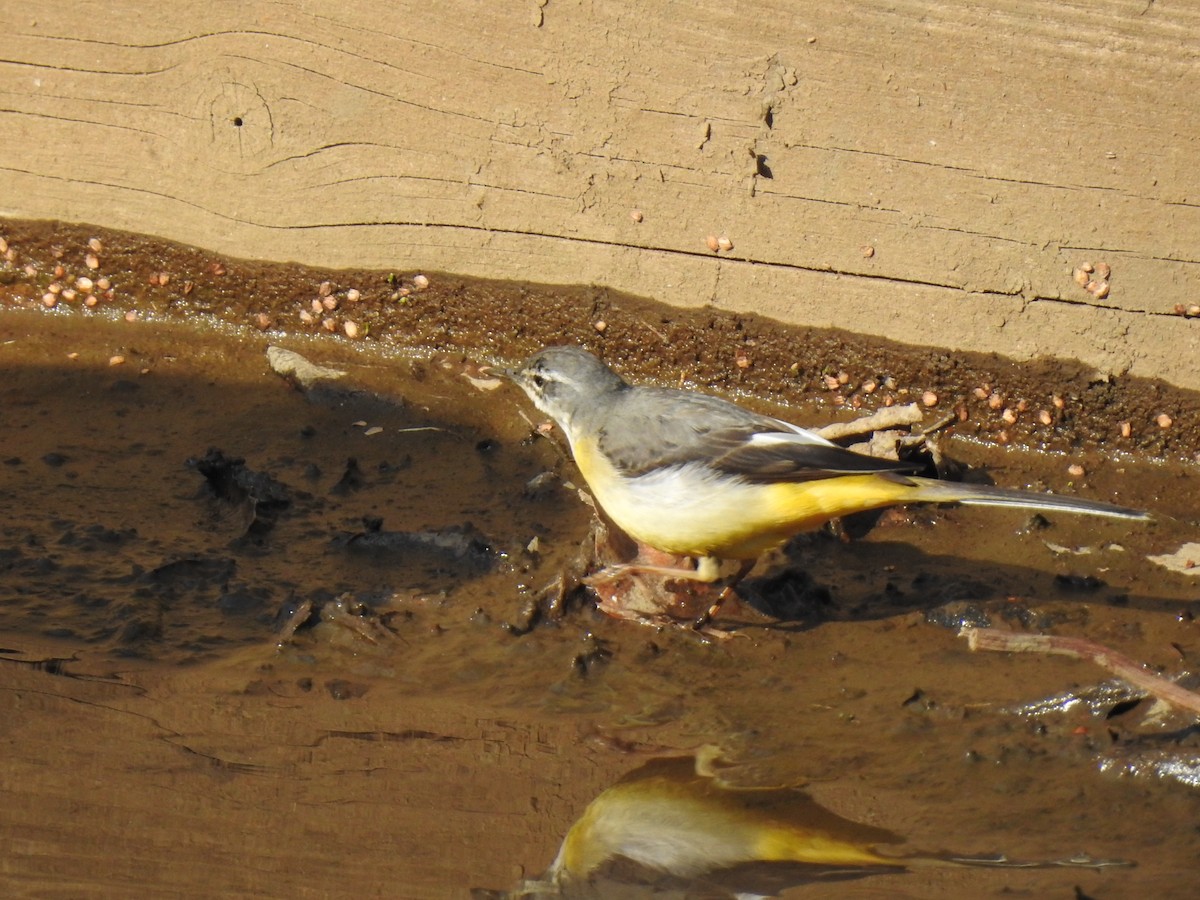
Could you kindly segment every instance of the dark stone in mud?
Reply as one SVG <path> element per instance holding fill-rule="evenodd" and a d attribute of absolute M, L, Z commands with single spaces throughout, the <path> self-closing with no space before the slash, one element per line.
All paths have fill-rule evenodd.
<path fill-rule="evenodd" d="M 342 477 L 330 490 L 331 494 L 342 495 L 363 488 L 365 481 L 356 458 L 350 457 L 347 461 Z"/>
<path fill-rule="evenodd" d="M 69 461 L 69 457 L 56 452 L 50 452 L 42 456 L 42 461 L 47 465 L 55 468 L 60 467 Z"/>
<path fill-rule="evenodd" d="M 243 458 L 226 456 L 220 449 L 210 449 L 202 458 L 190 458 L 186 463 L 205 477 L 207 487 L 212 496 L 220 501 L 243 506 L 246 513 L 246 526 L 241 536 L 233 542 L 235 546 L 246 547 L 248 543 L 261 543 L 266 534 L 274 528 L 280 514 L 292 505 L 292 491 L 286 486 L 264 473 L 253 471 L 246 467 Z"/>
<path fill-rule="evenodd" d="M 166 563 L 143 574 L 140 579 L 145 583 L 187 590 L 201 589 L 216 584 L 225 584 L 237 569 L 234 560 L 227 558 L 187 558 Z"/>
<path fill-rule="evenodd" d="M 492 543 L 483 533 L 470 524 L 443 529 L 406 532 L 402 531 L 386 531 L 382 529 L 383 519 L 372 517 L 364 521 L 365 531 L 336 536 L 332 542 L 333 547 L 351 551 L 403 556 L 418 554 L 430 556 L 444 563 L 452 563 L 457 567 L 466 566 L 471 572 L 478 573 L 491 569 L 497 559 Z"/>
<path fill-rule="evenodd" d="M 254 472 L 246 467 L 244 458 L 226 456 L 220 449 L 211 448 L 203 457 L 189 459 L 186 464 L 203 475 L 214 496 L 222 500 L 238 503 L 248 499 L 253 501 L 258 509 L 270 508 L 277 509 L 286 508 L 291 502 L 291 492 L 287 487 L 264 473 Z"/>

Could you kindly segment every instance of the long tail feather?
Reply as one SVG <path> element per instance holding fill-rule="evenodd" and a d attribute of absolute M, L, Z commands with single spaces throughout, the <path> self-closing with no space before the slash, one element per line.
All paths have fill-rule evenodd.
<path fill-rule="evenodd" d="M 1146 512 L 1103 502 L 1065 496 L 1004 488 L 992 486 L 943 481 L 907 476 L 909 480 L 919 487 L 919 493 L 916 499 L 922 502 L 954 502 L 972 505 L 987 505 L 1040 510 L 1056 510 L 1078 514 L 1130 519 L 1146 520 L 1152 517 Z"/>

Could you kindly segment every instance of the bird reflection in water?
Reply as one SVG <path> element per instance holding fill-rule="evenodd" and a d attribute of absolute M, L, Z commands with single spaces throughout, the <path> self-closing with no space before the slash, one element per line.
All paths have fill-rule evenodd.
<path fill-rule="evenodd" d="M 835 881 L 930 866 L 1026 868 L 1056 866 L 1098 868 L 1129 863 L 1085 857 L 1043 862 L 1016 862 L 1003 857 L 971 858 L 942 855 L 891 855 L 876 849 L 877 845 L 902 843 L 903 839 L 889 831 L 847 820 L 820 806 L 803 792 L 791 787 L 746 788 L 731 785 L 721 778 L 716 749 L 705 747 L 692 756 L 655 759 L 633 771 L 595 798 L 568 832 L 550 869 L 541 877 L 507 893 L 476 892 L 476 897 L 639 897 L 652 885 L 656 896 L 721 897 L 770 897 L 788 888 L 817 881 Z"/>

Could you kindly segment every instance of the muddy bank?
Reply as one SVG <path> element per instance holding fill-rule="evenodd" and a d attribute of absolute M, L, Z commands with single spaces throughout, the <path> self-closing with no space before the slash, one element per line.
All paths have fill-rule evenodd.
<path fill-rule="evenodd" d="M 322 281 L 336 281 L 337 311 L 377 290 L 417 287 L 413 273 L 375 274 L 350 301 L 351 275 L 302 272 L 303 284 L 258 269 L 222 302 L 204 298 L 206 256 L 156 256 L 138 239 L 104 234 L 101 253 L 114 295 L 89 310 L 77 298 L 47 312 L 31 249 L 17 261 L 0 310 L 0 503 L 0 679 L 7 803 L 0 820 L 8 853 L 0 877 L 13 892 L 51 896 L 462 896 L 472 887 L 507 889 L 548 866 L 568 828 L 594 797 L 649 758 L 716 744 L 763 782 L 798 784 L 839 816 L 898 834 L 907 849 L 1046 859 L 1079 854 L 1137 862 L 1132 869 L 884 872 L 838 886 L 840 896 L 984 896 L 1017 890 L 1041 896 L 1189 896 L 1194 892 L 1196 728 L 1184 716 L 1151 719 L 1146 701 L 1066 702 L 1030 714 L 1020 704 L 1101 681 L 1103 673 L 1073 660 L 971 654 L 955 633 L 960 622 L 983 622 L 1098 639 L 1173 675 L 1195 669 L 1200 594 L 1195 577 L 1147 561 L 1197 537 L 1190 396 L 1126 381 L 1080 385 L 1060 410 L 1032 371 L 991 360 L 933 362 L 844 336 L 804 334 L 811 356 L 782 356 L 798 338 L 765 322 L 681 316 L 592 291 L 564 294 L 457 281 L 433 274 L 402 303 L 381 297 L 366 339 L 335 338 L 320 325 L 263 334 L 234 316 L 292 315 L 272 291 L 311 311 Z M 1015 511 L 924 509 L 889 515 L 849 543 L 826 533 L 804 537 L 753 573 L 751 592 L 789 584 L 797 601 L 785 616 L 765 617 L 749 601 L 724 616 L 734 639 L 710 643 L 686 629 L 650 629 L 601 617 L 583 593 L 532 629 L 520 628 L 544 587 L 578 555 L 591 515 L 570 485 L 575 472 L 515 390 L 479 391 L 476 362 L 576 336 L 608 353 L 638 345 L 626 371 L 732 389 L 759 390 L 806 422 L 845 415 L 910 390 L 955 397 L 960 376 L 969 418 L 945 444 L 955 458 L 986 467 L 998 483 L 1070 491 L 1152 509 L 1152 525 L 1058 519 L 1043 524 Z M 1003 447 L 966 385 L 983 376 L 1018 398 L 1037 389 L 1062 419 L 1043 452 L 1021 446 L 1044 426 L 1022 412 Z M 281 344 L 348 375 L 315 391 L 301 391 L 269 369 L 266 345 Z M 1090 390 L 1107 390 L 1148 415 L 1169 398 L 1173 424 L 1124 438 Z M 875 392 L 827 387 L 826 366 L 879 378 Z M 678 355 L 665 360 L 635 330 L 659 329 Z M 64 266 L 85 234 L 56 230 Z M 786 896 L 827 896 L 828 885 L 793 883 Z M 927 365 L 951 381 L 917 378 Z M 120 269 L 118 253 L 145 266 Z"/>

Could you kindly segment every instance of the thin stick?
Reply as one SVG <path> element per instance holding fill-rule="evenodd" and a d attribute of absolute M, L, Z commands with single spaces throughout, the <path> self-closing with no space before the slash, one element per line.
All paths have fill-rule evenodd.
<path fill-rule="evenodd" d="M 872 414 L 844 423 L 834 423 L 816 430 L 816 433 L 828 440 L 836 440 L 844 437 L 891 429 L 920 422 L 923 418 L 923 414 L 918 404 L 913 403 L 903 406 L 883 408 Z"/>
<path fill-rule="evenodd" d="M 1142 664 L 1101 644 L 1080 638 L 1028 634 L 970 627 L 964 627 L 959 635 L 966 638 L 971 650 L 983 650 L 1053 654 L 1085 659 L 1103 668 L 1137 688 L 1155 696 L 1173 706 L 1200 715 L 1200 695 L 1164 678 L 1149 673 Z"/>

